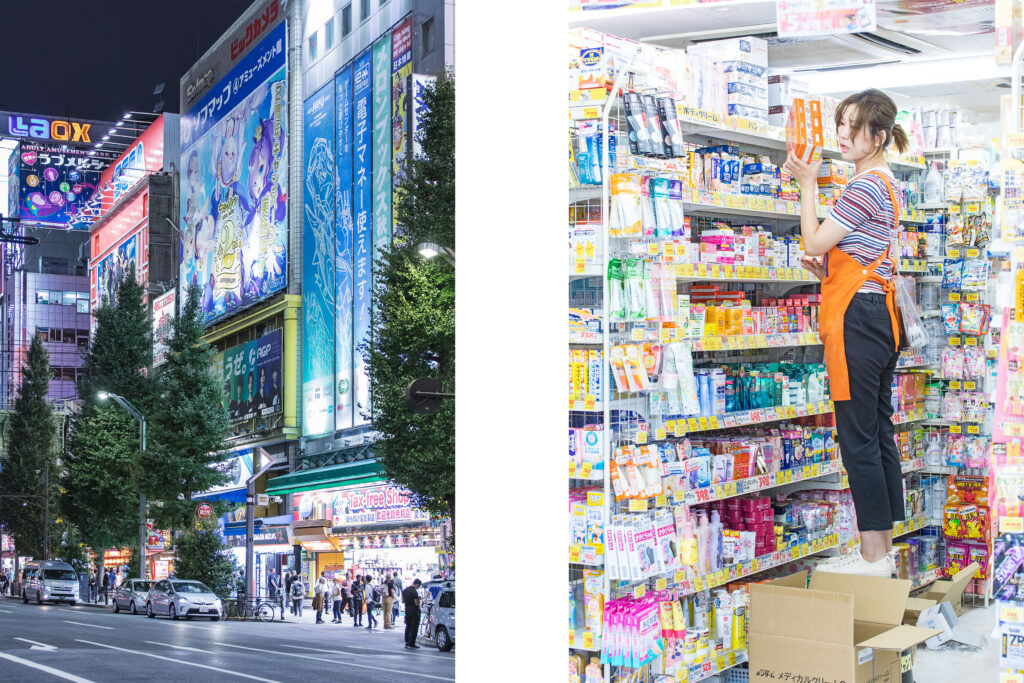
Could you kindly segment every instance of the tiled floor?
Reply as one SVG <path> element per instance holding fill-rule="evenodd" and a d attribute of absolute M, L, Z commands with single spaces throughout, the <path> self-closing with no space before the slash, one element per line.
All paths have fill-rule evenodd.
<path fill-rule="evenodd" d="M 999 666 L 1000 644 L 999 639 L 993 636 L 995 617 L 995 609 L 990 602 L 990 607 L 965 608 L 964 613 L 960 619 L 960 625 L 973 632 L 983 634 L 986 639 L 986 646 L 980 650 L 964 648 L 952 643 L 948 643 L 935 650 L 922 647 L 918 649 L 918 657 L 914 669 L 915 683 L 999 683 Z"/>

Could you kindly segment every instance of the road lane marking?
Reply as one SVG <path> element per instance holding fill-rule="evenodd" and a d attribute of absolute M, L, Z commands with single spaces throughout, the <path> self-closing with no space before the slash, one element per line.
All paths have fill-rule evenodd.
<path fill-rule="evenodd" d="M 114 630 L 113 627 L 104 626 L 84 623 L 83 622 L 79 622 L 67 620 L 62 620 L 66 623 L 79 625 L 88 627 L 97 628 L 108 630 Z"/>
<path fill-rule="evenodd" d="M 59 649 L 55 646 L 49 645 L 36 641 L 18 637 L 14 637 L 13 639 L 32 644 L 32 647 L 29 649 L 41 649 L 51 651 Z"/>
<path fill-rule="evenodd" d="M 76 642 L 80 642 L 96 646 L 139 655 L 160 659 L 178 664 L 187 665 L 219 672 L 225 674 L 253 680 L 262 681 L 265 683 L 278 683 L 272 679 L 267 679 L 239 672 L 208 665 L 163 656 L 152 653 L 128 649 L 81 639 L 76 639 Z M 0 652 L 0 657 L 4 654 Z"/>
<path fill-rule="evenodd" d="M 57 677 L 77 683 L 94 683 L 89 679 L 83 678 L 51 667 L 14 656 L 8 653 L 0 652 L 0 658 L 6 659 L 50 674 Z"/>
<path fill-rule="evenodd" d="M 379 654 L 412 655 L 424 657 L 429 657 L 449 661 L 454 661 L 454 657 L 445 656 L 426 653 L 407 653 L 396 650 L 381 650 L 377 649 L 352 645 L 339 644 L 335 644 L 331 647 L 336 647 L 363 650 Z M 291 645 L 282 643 L 280 646 L 318 652 L 323 652 L 323 648 L 312 648 L 308 647 Z"/>
<path fill-rule="evenodd" d="M 225 643 L 216 642 L 217 645 L 272 654 L 276 654 L 333 663 L 342 665 L 400 674 L 407 676 L 412 676 L 437 680 L 454 681 L 454 678 L 438 676 L 412 671 L 373 666 L 347 661 L 294 653 L 274 651 L 261 648 L 255 648 Z M 348 653 L 337 653 L 343 655 Z"/>
<path fill-rule="evenodd" d="M 220 630 L 215 628 L 199 626 L 188 622 L 184 622 L 167 620 L 162 620 L 155 622 L 165 624 L 181 626 L 186 626 L 190 628 L 215 631 Z"/>
<path fill-rule="evenodd" d="M 13 613 L 13 611 L 9 610 L 4 610 L 0 609 L 0 612 L 7 613 Z"/>
<path fill-rule="evenodd" d="M 164 642 L 150 641 L 143 641 L 150 644 L 177 649 L 186 650 L 208 654 L 221 655 L 225 653 L 178 645 L 176 645 Z"/>

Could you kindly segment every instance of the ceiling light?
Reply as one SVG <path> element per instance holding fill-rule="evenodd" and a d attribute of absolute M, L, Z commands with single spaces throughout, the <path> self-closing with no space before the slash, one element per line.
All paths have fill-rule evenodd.
<path fill-rule="evenodd" d="M 95 144 L 95 148 L 100 148 L 104 145 L 103 144 L 102 142 Z"/>
<path fill-rule="evenodd" d="M 115 127 L 120 127 L 124 125 L 125 122 L 122 119 L 115 124 L 117 126 Z"/>
<path fill-rule="evenodd" d="M 108 134 L 109 135 L 104 135 L 102 138 L 103 141 L 106 141 L 110 139 L 110 135 Z"/>
<path fill-rule="evenodd" d="M 112 129 L 108 130 L 108 135 L 111 135 L 117 132 L 116 129 L 117 128 L 110 128 Z"/>
<path fill-rule="evenodd" d="M 132 113 L 131 112 L 127 112 L 123 115 L 123 119 L 129 119 L 132 117 Z"/>

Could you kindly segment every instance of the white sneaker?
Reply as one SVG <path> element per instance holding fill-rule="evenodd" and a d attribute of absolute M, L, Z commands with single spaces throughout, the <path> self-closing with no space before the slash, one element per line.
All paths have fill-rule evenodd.
<path fill-rule="evenodd" d="M 892 578 L 891 558 L 884 558 L 875 562 L 869 562 L 862 557 L 859 552 L 853 552 L 844 562 L 826 563 L 819 564 L 816 570 L 835 573 L 853 574 L 886 578 Z"/>

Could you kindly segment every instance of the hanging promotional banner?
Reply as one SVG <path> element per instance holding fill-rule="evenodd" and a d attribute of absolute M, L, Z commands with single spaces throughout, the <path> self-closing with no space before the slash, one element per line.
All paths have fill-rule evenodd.
<path fill-rule="evenodd" d="M 173 289 L 153 300 L 153 315 L 152 319 L 153 329 L 153 366 L 157 367 L 165 362 L 168 349 L 168 341 L 171 335 L 172 323 L 175 313 L 176 290 Z"/>
<path fill-rule="evenodd" d="M 372 85 L 371 80 L 372 54 L 368 51 L 355 60 L 353 71 L 353 95 L 354 99 L 353 138 L 352 144 L 354 168 L 353 188 L 354 202 L 354 302 L 355 318 L 354 335 L 355 427 L 367 423 L 362 414 L 369 414 L 369 381 L 363 353 L 358 350 L 359 345 L 369 341 L 372 289 L 371 285 L 372 271 L 372 156 Z"/>
<path fill-rule="evenodd" d="M 304 107 L 304 202 L 302 290 L 303 310 L 303 435 L 319 435 L 334 431 L 335 341 L 335 254 L 336 250 L 334 182 L 335 152 L 335 83 L 329 83 L 306 100 Z"/>
<path fill-rule="evenodd" d="M 412 158 L 415 159 L 422 155 L 422 144 L 419 138 L 423 125 L 423 116 L 428 110 L 423 96 L 426 89 L 436 84 L 436 77 L 428 75 L 413 74 L 411 78 L 411 89 L 412 93 L 411 102 L 412 111 L 410 118 L 410 136 L 412 144 Z"/>
<path fill-rule="evenodd" d="M 181 182 L 180 223 L 183 229 L 180 280 L 183 292 L 191 284 L 198 284 L 203 290 L 202 309 L 206 323 L 233 314 L 284 289 L 287 282 L 287 181 L 288 175 L 286 45 L 287 26 L 284 21 L 273 30 L 181 118 Z"/>
<path fill-rule="evenodd" d="M 64 150 L 46 145 L 23 142 L 19 153 L 20 165 L 20 203 L 18 215 L 26 223 L 70 227 L 77 230 L 89 230 L 93 220 L 80 215 L 98 187 L 102 173 L 109 163 L 109 159 L 91 156 L 84 150 L 72 148 Z"/>
<path fill-rule="evenodd" d="M 102 174 L 97 195 L 99 199 L 99 206 L 93 220 L 97 219 L 112 208 L 132 187 L 149 173 L 158 172 L 163 168 L 164 156 L 164 134 L 165 116 L 161 115 L 141 133 L 128 149 L 119 156 Z"/>
<path fill-rule="evenodd" d="M 391 101 L 391 34 L 386 34 L 373 45 L 373 219 L 374 263 L 378 262 L 380 250 L 390 243 L 392 230 L 391 181 Z"/>
<path fill-rule="evenodd" d="M 1006 442 L 1024 437 L 1024 322 L 1019 322 L 1010 317 L 1008 307 L 1003 312 L 1002 331 L 996 378 L 996 394 L 993 430 L 993 441 Z"/>
<path fill-rule="evenodd" d="M 131 265 L 135 265 L 137 271 L 138 267 L 136 260 L 138 231 L 126 239 L 99 262 L 93 270 L 97 291 L 98 304 L 105 299 L 113 304 L 115 296 L 117 285 L 123 280 Z"/>
<path fill-rule="evenodd" d="M 20 165 L 20 142 L 11 150 L 8 160 L 8 201 L 6 210 L 4 212 L 5 217 L 19 217 Z"/>
<path fill-rule="evenodd" d="M 780 38 L 874 31 L 877 27 L 875 0 L 776 0 L 778 34 Z"/>
<path fill-rule="evenodd" d="M 223 484 L 209 488 L 196 497 L 203 497 L 214 496 L 220 493 L 238 490 L 245 487 L 248 480 L 252 475 L 253 459 L 253 449 L 239 449 L 224 461 L 210 466 L 225 474 L 228 478 Z"/>
<path fill-rule="evenodd" d="M 412 17 L 407 17 L 392 31 L 392 98 L 391 107 L 392 129 L 392 176 L 391 180 L 393 189 L 392 203 L 393 209 L 393 224 L 398 226 L 397 207 L 401 183 L 404 178 L 406 159 L 409 149 L 408 143 L 409 123 L 409 95 L 407 91 L 412 70 Z"/>
<path fill-rule="evenodd" d="M 1003 241 L 1018 241 L 1024 239 L 1024 134 L 1020 133 L 1005 134 L 1001 151 L 1002 191 L 1001 231 Z"/>
<path fill-rule="evenodd" d="M 353 250 L 354 228 L 352 188 L 353 168 L 352 145 L 352 67 L 346 67 L 335 77 L 336 107 L 336 246 L 335 387 L 335 429 L 345 429 L 353 426 L 353 350 L 354 328 L 353 308 L 354 294 L 354 267 Z"/>
<path fill-rule="evenodd" d="M 214 369 L 224 380 L 226 408 L 231 420 L 235 422 L 270 416 L 280 413 L 282 409 L 281 340 L 281 330 L 275 330 L 257 339 L 231 348 L 214 356 Z"/>

